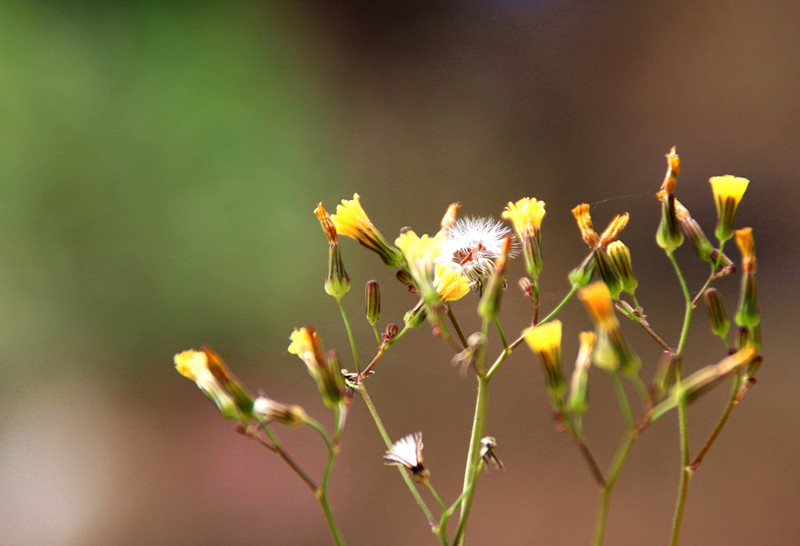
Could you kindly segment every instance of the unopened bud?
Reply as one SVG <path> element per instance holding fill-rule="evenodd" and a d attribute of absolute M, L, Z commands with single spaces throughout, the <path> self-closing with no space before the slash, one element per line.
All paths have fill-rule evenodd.
<path fill-rule="evenodd" d="M 569 408 L 572 413 L 576 415 L 582 415 L 588 408 L 588 371 L 590 367 L 592 354 L 597 336 L 592 332 L 582 332 L 580 335 L 580 349 L 576 361 L 570 384 L 570 390 L 568 402 Z"/>
<path fill-rule="evenodd" d="M 712 332 L 724 340 L 726 339 L 730 328 L 730 323 L 719 291 L 714 288 L 708 288 L 703 295 L 704 301 L 708 310 L 710 318 Z"/>
<path fill-rule="evenodd" d="M 265 396 L 259 396 L 254 400 L 252 412 L 254 417 L 266 423 L 275 422 L 294 427 L 299 426 L 307 422 L 308 416 L 302 407 L 295 405 L 290 405 L 277 402 Z"/>
<path fill-rule="evenodd" d="M 664 195 L 661 199 L 662 207 L 662 212 L 661 221 L 656 236 L 657 244 L 668 253 L 672 253 L 676 249 L 683 243 L 684 238 L 677 219 L 675 207 L 675 199 L 673 194 L 669 193 Z"/>
<path fill-rule="evenodd" d="M 406 327 L 413 328 L 419 327 L 426 319 L 426 314 L 424 301 L 420 300 L 412 309 L 405 313 L 403 321 Z"/>
<path fill-rule="evenodd" d="M 374 326 L 380 318 L 381 306 L 380 291 L 378 282 L 375 280 L 371 280 L 366 283 L 365 295 L 366 305 L 366 317 L 369 323 Z"/>
<path fill-rule="evenodd" d="M 584 260 L 582 264 L 571 271 L 568 276 L 569 281 L 572 286 L 576 288 L 584 288 L 591 283 L 596 268 L 594 258 L 594 252 L 592 252 Z"/>
<path fill-rule="evenodd" d="M 633 296 L 638 285 L 638 281 L 633 273 L 630 251 L 626 245 L 620 241 L 614 241 L 607 247 L 607 251 L 618 272 L 622 282 L 622 289 Z"/>
<path fill-rule="evenodd" d="M 495 261 L 495 268 L 490 279 L 487 287 L 478 305 L 478 315 L 486 319 L 492 319 L 496 318 L 500 308 L 501 297 L 505 284 L 505 272 L 507 264 L 508 255 L 512 244 L 512 236 L 509 235 L 504 239 L 500 254 Z"/>

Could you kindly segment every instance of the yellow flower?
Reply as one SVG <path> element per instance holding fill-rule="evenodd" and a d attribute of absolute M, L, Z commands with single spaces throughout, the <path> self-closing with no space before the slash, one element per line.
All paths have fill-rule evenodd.
<path fill-rule="evenodd" d="M 511 221 L 515 231 L 519 238 L 522 239 L 527 236 L 536 235 L 540 229 L 543 218 L 545 214 L 545 202 L 532 198 L 522 198 L 515 203 L 509 202 L 506 207 L 501 216 L 505 219 Z"/>
<path fill-rule="evenodd" d="M 195 382 L 197 386 L 218 408 L 225 418 L 241 420 L 246 420 L 252 408 L 253 400 L 233 376 L 227 366 L 210 348 L 204 347 L 202 351 L 188 350 L 174 355 L 176 370 L 183 376 Z"/>
<path fill-rule="evenodd" d="M 602 282 L 595 282 L 580 291 L 578 295 L 583 302 L 592 321 L 604 329 L 614 328 L 620 326 L 614 313 L 613 304 L 608 287 Z"/>
<path fill-rule="evenodd" d="M 402 258 L 396 248 L 391 247 L 379 231 L 374 226 L 360 204 L 360 197 L 356 192 L 352 200 L 342 200 L 341 204 L 337 205 L 336 213 L 330 217 L 339 235 L 351 237 L 364 246 L 377 253 L 386 264 L 392 267 L 402 267 Z"/>
<path fill-rule="evenodd" d="M 412 230 L 408 230 L 396 239 L 395 244 L 400 250 L 408 265 L 409 271 L 426 301 L 430 298 L 438 299 L 437 292 L 434 285 L 435 267 L 435 260 L 440 254 L 441 244 L 445 236 L 445 232 L 440 232 L 432 238 L 426 234 L 420 237 Z"/>
<path fill-rule="evenodd" d="M 593 249 L 599 247 L 605 248 L 609 244 L 615 240 L 627 224 L 629 220 L 629 214 L 625 213 L 620 215 L 616 215 L 608 225 L 600 236 L 594 231 L 588 204 L 582 203 L 571 210 L 575 218 L 583 239 L 588 246 Z"/>
<path fill-rule="evenodd" d="M 751 227 L 747 227 L 735 231 L 736 242 L 742 256 L 742 268 L 744 273 L 748 274 L 752 274 L 756 272 L 755 245 Z"/>
<path fill-rule="evenodd" d="M 750 180 L 730 175 L 724 176 L 712 177 L 709 181 L 711 185 L 714 197 L 718 215 L 718 222 L 715 234 L 720 241 L 725 241 L 729 239 L 733 236 L 733 225 L 735 214 Z"/>
<path fill-rule="evenodd" d="M 558 320 L 553 320 L 541 325 L 531 327 L 524 332 L 524 337 L 531 350 L 539 356 L 543 365 L 550 395 L 559 398 L 563 395 L 566 385 L 561 368 L 561 351 L 562 323 Z"/>
<path fill-rule="evenodd" d="M 306 364 L 308 372 L 317 384 L 326 406 L 333 408 L 343 399 L 343 393 L 344 381 L 335 351 L 330 351 L 327 355 L 323 355 L 323 351 L 320 339 L 313 327 L 309 326 L 294 330 L 290 336 L 291 343 L 288 348 L 288 352 L 296 355 Z"/>
<path fill-rule="evenodd" d="M 453 301 L 457 300 L 465 296 L 470 290 L 471 285 L 470 279 L 463 274 L 458 268 L 450 264 L 444 265 L 437 262 L 435 265 L 435 271 L 433 283 L 439 295 L 444 302 Z"/>

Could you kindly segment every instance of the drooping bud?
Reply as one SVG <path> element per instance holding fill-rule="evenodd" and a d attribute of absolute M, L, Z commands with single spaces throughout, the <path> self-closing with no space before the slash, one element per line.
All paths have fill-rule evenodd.
<path fill-rule="evenodd" d="M 366 283 L 365 293 L 366 309 L 366 318 L 369 323 L 374 326 L 380 318 L 381 306 L 380 290 L 378 282 L 375 280 L 371 280 Z"/>
<path fill-rule="evenodd" d="M 730 328 L 730 323 L 719 291 L 714 288 L 709 288 L 703 293 L 703 298 L 709 313 L 712 332 L 725 341 Z"/>
<path fill-rule="evenodd" d="M 718 221 L 715 234 L 720 243 L 726 241 L 734 235 L 733 227 L 735 215 L 750 180 L 730 175 L 711 177 L 710 181 L 718 215 Z"/>
<path fill-rule="evenodd" d="M 681 382 L 680 387 L 676 386 L 674 396 L 683 396 L 687 403 L 691 403 L 718 384 L 725 378 L 748 365 L 758 357 L 758 353 L 755 347 L 748 346 L 725 358 L 715 365 L 707 366 L 695 372 Z"/>

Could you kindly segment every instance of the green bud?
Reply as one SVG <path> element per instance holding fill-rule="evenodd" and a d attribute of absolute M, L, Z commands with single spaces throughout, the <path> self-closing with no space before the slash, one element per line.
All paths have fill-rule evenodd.
<path fill-rule="evenodd" d="M 333 242 L 329 244 L 329 259 L 328 270 L 324 284 L 324 288 L 327 293 L 337 299 L 341 299 L 350 289 L 350 280 L 345 270 L 341 257 L 341 252 L 338 242 Z"/>
<path fill-rule="evenodd" d="M 674 194 L 665 194 L 661 200 L 662 204 L 662 212 L 661 221 L 656 236 L 657 244 L 667 252 L 671 253 L 683 243 L 684 237 L 679 225 L 676 214 Z"/>
<path fill-rule="evenodd" d="M 726 340 L 730 327 L 730 323 L 719 291 L 714 288 L 708 288 L 703 295 L 703 298 L 709 313 L 712 332 L 724 340 Z"/>
<path fill-rule="evenodd" d="M 366 309 L 366 317 L 369 323 L 374 326 L 380 318 L 381 304 L 379 284 L 376 280 L 371 280 L 367 282 L 365 291 Z"/>

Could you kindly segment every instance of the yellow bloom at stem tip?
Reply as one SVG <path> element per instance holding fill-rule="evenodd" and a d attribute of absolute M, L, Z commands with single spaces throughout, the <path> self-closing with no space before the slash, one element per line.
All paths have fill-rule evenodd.
<path fill-rule="evenodd" d="M 529 235 L 534 235 L 540 230 L 542 221 L 545 214 L 545 202 L 532 198 L 522 198 L 515 203 L 509 202 L 501 215 L 503 219 L 509 220 L 512 224 L 517 235 L 521 239 Z"/>
<path fill-rule="evenodd" d="M 733 236 L 733 226 L 735 214 L 749 183 L 748 179 L 737 177 L 730 175 L 711 177 L 710 182 L 716 205 L 718 216 L 718 222 L 715 234 L 720 241 L 725 241 L 729 239 Z"/>
<path fill-rule="evenodd" d="M 419 236 L 411 229 L 401 234 L 394 243 L 401 251 L 408 265 L 409 271 L 423 296 L 431 297 L 436 291 L 434 284 L 435 268 L 435 260 L 440 254 L 441 245 L 446 232 L 439 232 L 434 238 L 426 234 Z"/>
<path fill-rule="evenodd" d="M 352 200 L 342 200 L 336 209 L 336 213 L 330 217 L 339 235 L 351 237 L 364 246 L 377 253 L 386 264 L 392 267 L 402 267 L 402 258 L 396 248 L 391 247 L 369 218 L 360 203 L 360 197 L 356 192 Z"/>

